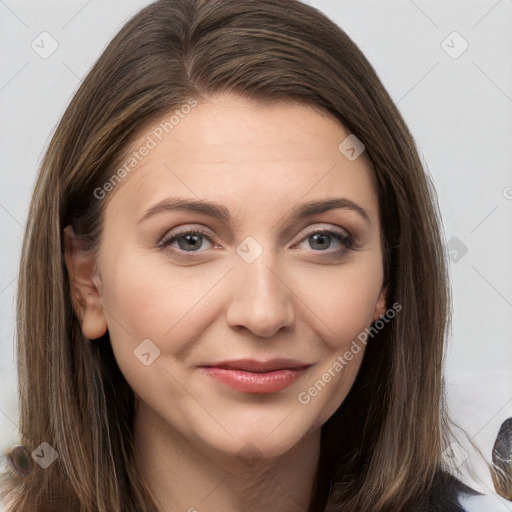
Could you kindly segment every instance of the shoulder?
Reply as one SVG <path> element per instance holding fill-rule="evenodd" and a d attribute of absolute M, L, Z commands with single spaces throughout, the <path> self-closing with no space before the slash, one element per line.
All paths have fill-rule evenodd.
<path fill-rule="evenodd" d="M 465 492 L 460 492 L 458 498 L 464 512 L 512 512 L 512 502 L 506 500 L 495 494 L 488 494 L 484 495 Z"/>

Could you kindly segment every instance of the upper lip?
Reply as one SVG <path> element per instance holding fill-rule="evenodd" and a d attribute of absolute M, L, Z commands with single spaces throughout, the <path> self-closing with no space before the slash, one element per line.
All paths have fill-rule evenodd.
<path fill-rule="evenodd" d="M 264 361 L 249 359 L 243 359 L 224 361 L 203 365 L 203 367 L 212 367 L 231 370 L 247 371 L 257 373 L 262 373 L 288 369 L 304 369 L 312 365 L 295 359 L 283 359 L 275 359 Z"/>

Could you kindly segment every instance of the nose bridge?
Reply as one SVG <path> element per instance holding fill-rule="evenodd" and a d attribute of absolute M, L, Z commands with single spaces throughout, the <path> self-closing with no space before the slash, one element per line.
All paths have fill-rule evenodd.
<path fill-rule="evenodd" d="M 278 261 L 278 255 L 270 249 L 265 249 L 253 239 L 242 242 L 237 248 L 237 252 L 240 258 L 236 264 L 236 285 L 227 312 L 228 323 L 233 326 L 244 326 L 259 336 L 270 337 L 282 327 L 292 325 L 294 318 L 293 295 L 286 284 L 286 277 L 282 271 Z"/>

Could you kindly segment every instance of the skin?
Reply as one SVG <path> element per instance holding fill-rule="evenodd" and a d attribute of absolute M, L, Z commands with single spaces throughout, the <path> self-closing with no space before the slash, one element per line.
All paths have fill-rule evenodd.
<path fill-rule="evenodd" d="M 342 403 L 354 381 L 364 353 L 364 347 L 305 405 L 297 396 L 314 385 L 352 345 L 358 334 L 385 313 L 381 230 L 373 171 L 364 154 L 350 162 L 337 148 L 349 133 L 336 119 L 305 106 L 289 103 L 257 103 L 230 94 L 201 101 L 118 185 L 108 198 L 101 241 L 97 254 L 80 251 L 70 227 L 65 229 L 66 263 L 71 276 L 74 305 L 86 338 L 97 339 L 108 330 L 117 363 L 138 398 L 134 437 L 137 462 L 163 512 L 178 510 L 217 511 L 307 510 L 319 454 L 320 428 Z M 284 357 L 296 359 L 313 365 L 299 379 L 282 391 L 263 395 L 239 392 L 213 379 L 197 366 L 229 359 L 246 358 L 264 360 Z M 149 208 L 167 198 L 177 197 L 215 201 L 230 210 L 231 222 L 224 222 L 202 213 L 167 209 L 141 220 Z M 367 212 L 368 222 L 355 210 L 338 208 L 295 221 L 290 218 L 290 211 L 305 202 L 330 198 L 348 198 Z M 158 247 L 161 238 L 196 227 L 206 231 L 211 240 L 200 237 L 191 243 L 183 237 L 166 247 Z M 147 367 L 133 353 L 145 338 L 159 348 L 161 354 Z M 264 251 L 250 264 L 235 250 L 250 235 Z M 313 235 L 321 228 L 352 235 L 356 249 L 347 248 L 335 236 L 316 243 Z M 132 151 L 143 145 L 151 129 L 132 144 Z"/>

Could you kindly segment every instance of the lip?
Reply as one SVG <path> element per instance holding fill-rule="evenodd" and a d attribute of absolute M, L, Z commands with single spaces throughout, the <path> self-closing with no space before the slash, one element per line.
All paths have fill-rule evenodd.
<path fill-rule="evenodd" d="M 225 361 L 208 365 L 204 365 L 200 367 L 211 377 L 221 383 L 241 392 L 250 393 L 262 393 L 266 394 L 280 391 L 288 387 L 300 378 L 311 365 L 300 361 L 289 359 L 277 359 L 266 361 L 261 361 L 246 359 Z"/>

